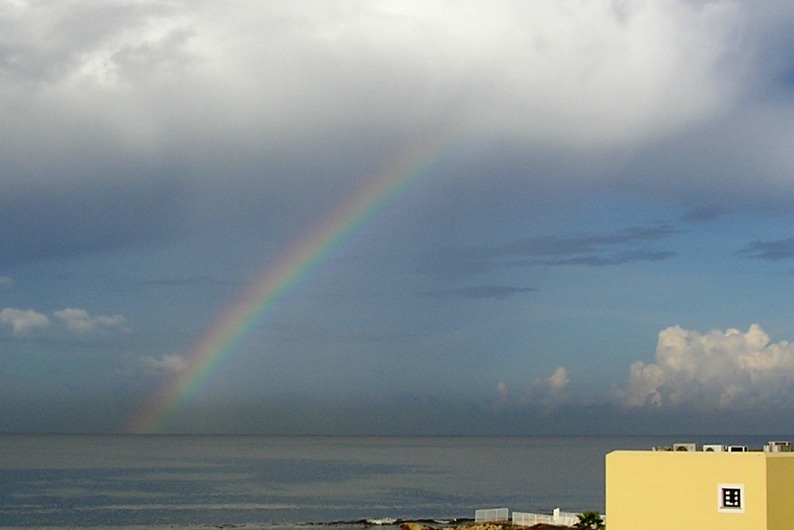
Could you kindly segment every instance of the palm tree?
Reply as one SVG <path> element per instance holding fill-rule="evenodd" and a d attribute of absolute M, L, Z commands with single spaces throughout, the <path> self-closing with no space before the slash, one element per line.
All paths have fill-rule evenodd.
<path fill-rule="evenodd" d="M 603 519 L 599 513 L 595 511 L 588 511 L 578 515 L 578 521 L 573 527 L 577 529 L 590 530 L 605 530 Z"/>

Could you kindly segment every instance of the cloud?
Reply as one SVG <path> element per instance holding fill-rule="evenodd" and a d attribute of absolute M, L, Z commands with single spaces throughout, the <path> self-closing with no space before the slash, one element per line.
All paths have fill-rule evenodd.
<path fill-rule="evenodd" d="M 180 189 L 168 175 L 158 182 L 151 181 L 155 169 L 138 166 L 134 173 L 91 167 L 81 168 L 87 173 L 102 172 L 106 175 L 115 175 L 119 179 L 79 183 L 77 178 L 62 173 L 46 186 L 9 183 L 0 200 L 0 263 L 13 263 L 25 260 L 44 259 L 125 247 L 150 242 L 168 241 L 175 233 L 174 226 L 178 219 Z"/>
<path fill-rule="evenodd" d="M 596 267 L 613 266 L 637 262 L 666 260 L 676 256 L 675 252 L 651 248 L 654 244 L 679 232 L 675 228 L 665 225 L 646 227 L 630 227 L 609 232 L 566 236 L 545 236 L 521 239 L 501 245 L 486 247 L 472 247 L 453 249 L 443 256 L 444 262 L 443 266 L 452 270 L 463 269 L 480 272 L 496 268 L 509 267 L 561 266 L 580 265 Z"/>
<path fill-rule="evenodd" d="M 689 223 L 697 223 L 710 221 L 718 219 L 726 214 L 726 208 L 719 206 L 702 205 L 691 209 L 682 216 L 682 220 Z"/>
<path fill-rule="evenodd" d="M 753 323 L 745 333 L 736 329 L 714 330 L 704 334 L 674 326 L 660 331 L 655 363 L 634 362 L 630 368 L 626 388 L 613 387 L 613 396 L 616 403 L 627 408 L 647 407 L 656 409 L 745 410 L 794 406 L 794 345 L 786 341 L 774 343 L 759 325 Z"/>
<path fill-rule="evenodd" d="M 504 382 L 499 382 L 497 385 L 497 398 L 493 405 L 493 410 L 498 413 L 502 411 L 509 403 L 509 392 L 508 385 Z"/>
<path fill-rule="evenodd" d="M 780 261 L 794 258 L 794 238 L 789 238 L 772 241 L 755 241 L 748 244 L 744 247 L 736 252 L 737 256 L 768 261 Z"/>
<path fill-rule="evenodd" d="M 666 225 L 647 227 L 630 227 L 616 230 L 610 233 L 580 235 L 582 236 L 547 236 L 519 241 L 495 250 L 504 255 L 529 256 L 539 256 L 545 259 L 539 259 L 539 263 L 555 262 L 554 256 L 560 256 L 559 261 L 563 261 L 579 257 L 596 256 L 607 254 L 614 248 L 628 247 L 657 242 L 678 232 L 675 228 Z M 641 254 L 635 259 L 644 259 Z M 634 253 L 640 254 L 638 250 Z"/>
<path fill-rule="evenodd" d="M 67 329 L 78 334 L 84 334 L 93 333 L 101 330 L 114 329 L 124 331 L 130 331 L 126 326 L 126 319 L 120 315 L 108 316 L 99 316 L 93 317 L 86 311 L 81 309 L 67 308 L 53 313 L 56 318 L 60 320 Z"/>
<path fill-rule="evenodd" d="M 0 313 L 0 324 L 10 327 L 14 336 L 19 337 L 27 335 L 32 332 L 40 329 L 44 329 L 50 326 L 50 321 L 46 315 L 37 312 L 31 309 L 27 310 L 23 310 L 12 308 L 4 308 Z"/>
<path fill-rule="evenodd" d="M 541 260 L 537 264 L 554 266 L 560 265 L 610 266 L 645 261 L 662 261 L 676 256 L 677 253 L 670 251 L 658 251 L 637 250 L 633 251 L 622 251 L 611 253 L 595 253 L 591 255 L 581 255 L 558 259 Z"/>
<path fill-rule="evenodd" d="M 461 8 L 456 2 L 330 2 L 323 10 L 308 2 L 263 5 L 245 1 L 219 7 L 207 2 L 161 4 L 152 1 L 114 4 L 87 0 L 76 4 L 9 8 L 0 21 L 5 37 L 3 65 L 7 84 L 37 84 L 47 88 L 50 112 L 84 112 L 75 96 L 81 90 L 95 96 L 105 112 L 96 117 L 105 130 L 147 148 L 168 130 L 170 121 L 156 112 L 180 91 L 185 98 L 169 119 L 180 124 L 197 105 L 210 99 L 224 103 L 193 119 L 200 133 L 206 133 L 213 122 L 228 132 L 236 120 L 272 122 L 273 131 L 281 129 L 287 134 L 312 122 L 324 128 L 336 121 L 343 127 L 355 119 L 354 109 L 368 109 L 370 120 L 413 121 L 452 112 L 461 120 L 531 136 L 592 143 L 626 142 L 665 132 L 710 115 L 732 102 L 736 88 L 728 75 L 740 67 L 735 37 L 743 24 L 741 5 L 726 0 L 699 4 L 677 0 L 665 4 L 543 1 L 526 4 L 508 1 L 491 2 L 487 8 Z M 120 102 L 133 86 L 145 97 L 126 102 L 126 111 Z M 256 100 L 245 93 L 258 86 Z"/>
<path fill-rule="evenodd" d="M 491 404 L 491 411 L 498 415 L 505 413 L 519 413 L 528 411 L 545 416 L 572 402 L 574 398 L 570 390 L 570 376 L 567 369 L 559 366 L 551 375 L 534 379 L 518 398 L 512 397 L 507 383 L 499 382 L 496 389 L 497 397 Z"/>
<path fill-rule="evenodd" d="M 658 154 L 658 144 L 684 131 L 723 146 L 722 130 L 710 128 L 719 118 L 744 125 L 744 116 L 734 116 L 739 100 L 757 80 L 753 45 L 741 38 L 753 11 L 729 0 L 628 3 L 542 0 L 537 2 L 496 1 L 475 8 L 444 0 L 399 2 L 332 0 L 319 9 L 311 2 L 266 3 L 244 0 L 221 7 L 211 2 L 83 1 L 64 3 L 16 3 L 0 11 L 0 103 L 4 152 L 4 192 L 0 200 L 0 263 L 50 258 L 173 240 L 218 220 L 243 215 L 272 216 L 259 226 L 290 226 L 319 210 L 316 203 L 360 183 L 381 158 L 429 131 L 440 131 L 485 147 L 477 156 L 511 160 L 512 186 L 525 195 L 541 196 L 546 188 L 582 189 L 593 182 L 633 190 L 646 185 L 636 175 L 654 171 L 678 175 L 676 170 L 645 168 L 645 156 Z M 605 266 L 630 262 L 668 259 L 673 253 L 648 248 L 644 251 L 548 256 L 547 264 Z M 727 189 L 709 157 L 696 156 L 704 166 L 698 178 L 674 178 L 666 174 L 649 178 L 670 197 L 683 197 L 692 186 Z M 495 172 L 481 171 L 470 189 L 494 190 Z M 642 167 L 622 175 L 623 160 L 637 159 Z M 758 119 L 773 119 L 784 134 L 786 111 Z M 617 170 L 594 170 L 593 156 Z M 787 152 L 782 147 L 762 159 L 777 160 Z M 731 165 L 736 155 L 713 157 Z M 664 152 L 661 160 L 684 159 Z"/>
<path fill-rule="evenodd" d="M 81 335 L 113 329 L 129 333 L 129 329 L 126 325 L 126 320 L 122 315 L 106 316 L 91 316 L 87 311 L 80 309 L 69 308 L 56 311 L 52 315 L 69 331 Z M 13 336 L 20 337 L 35 331 L 51 327 L 51 321 L 47 316 L 32 309 L 26 310 L 11 308 L 5 308 L 0 313 L 0 325 L 11 327 Z"/>
<path fill-rule="evenodd" d="M 624 145 L 659 137 L 730 108 L 748 75 L 743 72 L 746 52 L 735 39 L 746 22 L 740 3 L 725 0 L 701 4 L 680 0 L 665 3 L 556 2 L 550 0 L 528 3 L 501 1 L 464 9 L 454 1 L 360 2 L 336 0 L 319 9 L 311 1 L 268 4 L 245 0 L 220 7 L 209 2 L 173 3 L 144 2 L 114 3 L 86 0 L 65 5 L 17 6 L 0 15 L 5 44 L 0 51 L 0 96 L 18 103 L 5 113 L 8 139 L 27 148 L 18 153 L 33 158 L 31 147 L 41 137 L 50 150 L 73 157 L 77 152 L 110 149 L 156 155 L 163 149 L 182 151 L 197 143 L 229 146 L 229 139 L 252 137 L 251 146 L 277 148 L 308 135 L 322 141 L 391 124 L 393 130 L 428 130 L 445 121 L 463 129 L 476 127 L 507 137 L 566 145 Z M 84 125 L 79 139 L 57 136 L 72 124 Z M 42 138 L 39 125 L 47 116 L 51 127 Z"/>
<path fill-rule="evenodd" d="M 178 373 L 184 370 L 188 367 L 188 362 L 184 357 L 177 354 L 167 354 L 160 357 L 148 356 L 140 356 L 126 355 L 122 358 L 123 372 L 130 374 L 136 374 L 154 376 L 166 375 Z"/>
<path fill-rule="evenodd" d="M 437 291 L 426 291 L 421 295 L 431 297 L 457 297 L 469 299 L 495 299 L 502 300 L 517 294 L 537 291 L 536 289 L 528 287 L 515 287 L 496 285 L 482 285 L 457 289 L 453 289 Z"/>
<path fill-rule="evenodd" d="M 142 283 L 147 286 L 168 287 L 184 287 L 197 286 L 220 285 L 233 285 L 231 286 L 239 285 L 240 282 L 215 278 L 208 275 L 201 275 L 199 276 L 163 278 L 144 280 Z"/>
<path fill-rule="evenodd" d="M 543 413 L 547 414 L 552 412 L 561 406 L 570 402 L 572 396 L 570 390 L 570 376 L 568 370 L 563 367 L 558 367 L 550 376 L 543 378 L 539 378 L 534 380 L 530 388 L 526 391 L 522 397 L 522 403 L 541 408 Z"/>
<path fill-rule="evenodd" d="M 12 278 L 5 276 L 0 276 L 0 288 L 5 287 L 12 287 L 15 283 Z"/>

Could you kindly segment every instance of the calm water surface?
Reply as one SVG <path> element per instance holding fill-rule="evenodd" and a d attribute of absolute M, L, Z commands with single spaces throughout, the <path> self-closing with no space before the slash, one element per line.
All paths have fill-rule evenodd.
<path fill-rule="evenodd" d="M 193 527 L 300 528 L 332 525 L 338 528 L 360 528 L 369 526 L 362 521 L 393 518 L 401 520 L 471 518 L 477 508 L 506 507 L 516 511 L 550 512 L 555 506 L 567 511 L 604 510 L 604 456 L 614 449 L 641 449 L 683 441 L 750 445 L 758 448 L 769 439 L 791 439 L 791 436 L 730 437 L 338 437 L 106 436 L 0 435 L 0 528 L 56 528 Z"/>

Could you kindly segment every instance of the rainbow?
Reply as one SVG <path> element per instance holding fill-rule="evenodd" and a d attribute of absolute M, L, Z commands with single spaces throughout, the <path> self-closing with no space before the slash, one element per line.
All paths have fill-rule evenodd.
<path fill-rule="evenodd" d="M 369 221 L 403 190 L 451 152 L 460 142 L 449 135 L 436 135 L 434 141 L 416 143 L 404 149 L 327 217 L 323 219 L 302 239 L 289 246 L 277 261 L 266 268 L 234 302 L 214 322 L 185 355 L 186 367 L 164 380 L 123 430 L 128 433 L 156 433 L 166 431 L 169 423 L 193 398 L 220 365 L 230 357 L 250 330 L 259 324 L 287 293 L 303 279 L 364 224 Z"/>

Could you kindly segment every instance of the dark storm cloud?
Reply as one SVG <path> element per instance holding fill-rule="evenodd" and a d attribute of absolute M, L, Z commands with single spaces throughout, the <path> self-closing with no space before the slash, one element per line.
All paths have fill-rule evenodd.
<path fill-rule="evenodd" d="M 629 180 L 627 189 L 644 192 L 652 179 L 655 196 L 675 201 L 700 182 L 707 190 L 725 179 L 710 166 L 727 155 L 725 166 L 734 166 L 736 140 L 717 156 L 700 155 L 697 146 L 692 157 L 703 169 L 694 180 L 653 173 L 676 158 L 664 149 L 672 131 L 684 130 L 725 145 L 712 117 L 730 113 L 730 123 L 744 122 L 731 114 L 735 94 L 748 78 L 742 67 L 748 51 L 734 44 L 733 34 L 742 24 L 741 10 L 734 4 L 720 3 L 714 8 L 675 1 L 669 10 L 647 5 L 616 10 L 604 5 L 586 17 L 551 4 L 538 11 L 506 1 L 477 14 L 442 1 L 432 7 L 371 5 L 368 10 L 340 1 L 334 9 L 316 10 L 301 2 L 262 7 L 244 2 L 220 11 L 210 3 L 98 2 L 86 0 L 62 8 L 9 10 L 0 19 L 5 38 L 0 46 L 0 96 L 10 102 L 3 114 L 8 162 L 22 166 L 55 165 L 67 158 L 82 174 L 76 185 L 91 185 L 93 161 L 123 154 L 170 162 L 167 169 L 189 177 L 202 192 L 192 210 L 196 223 L 218 223 L 241 212 L 254 212 L 249 219 L 270 227 L 294 225 L 300 218 L 331 207 L 313 195 L 339 197 L 377 169 L 379 159 L 425 130 L 480 130 L 506 147 L 490 158 L 519 159 L 511 178 L 483 173 L 454 181 L 462 205 L 496 187 L 503 188 L 491 208 L 502 208 L 501 197 L 541 196 L 547 188 L 570 190 Z M 664 254 L 605 254 L 586 250 L 531 255 L 560 256 L 558 264 L 579 262 L 595 265 L 665 258 Z M 553 161 L 519 157 L 517 153 L 565 153 Z M 634 56 L 661 57 L 656 68 L 646 69 Z M 615 175 L 577 159 L 582 156 L 616 168 Z M 580 164 L 588 169 L 558 180 L 551 177 Z M 126 224 L 130 212 L 123 207 L 109 225 Z M 40 179 L 57 189 L 61 177 L 51 172 Z M 46 90 L 26 91 L 31 78 L 46 84 Z M 587 245 L 586 241 L 563 240 L 551 245 Z M 667 27 L 676 40 L 648 28 Z M 556 32 L 554 28 L 579 28 L 587 31 Z M 95 247 L 96 237 L 88 236 L 85 247 Z M 593 54 L 592 42 L 600 42 L 599 53 Z"/>
<path fill-rule="evenodd" d="M 28 260 L 70 256 L 154 242 L 161 242 L 176 232 L 178 224 L 176 215 L 180 192 L 177 186 L 167 181 L 138 180 L 136 179 L 99 182 L 76 181 L 41 189 L 35 186 L 25 189 L 9 185 L 0 197 L 0 263 L 10 263 Z"/>
<path fill-rule="evenodd" d="M 768 261 L 780 261 L 794 258 L 794 238 L 789 238 L 773 241 L 754 241 L 748 244 L 744 247 L 736 252 L 736 255 L 746 258 L 757 259 Z"/>

